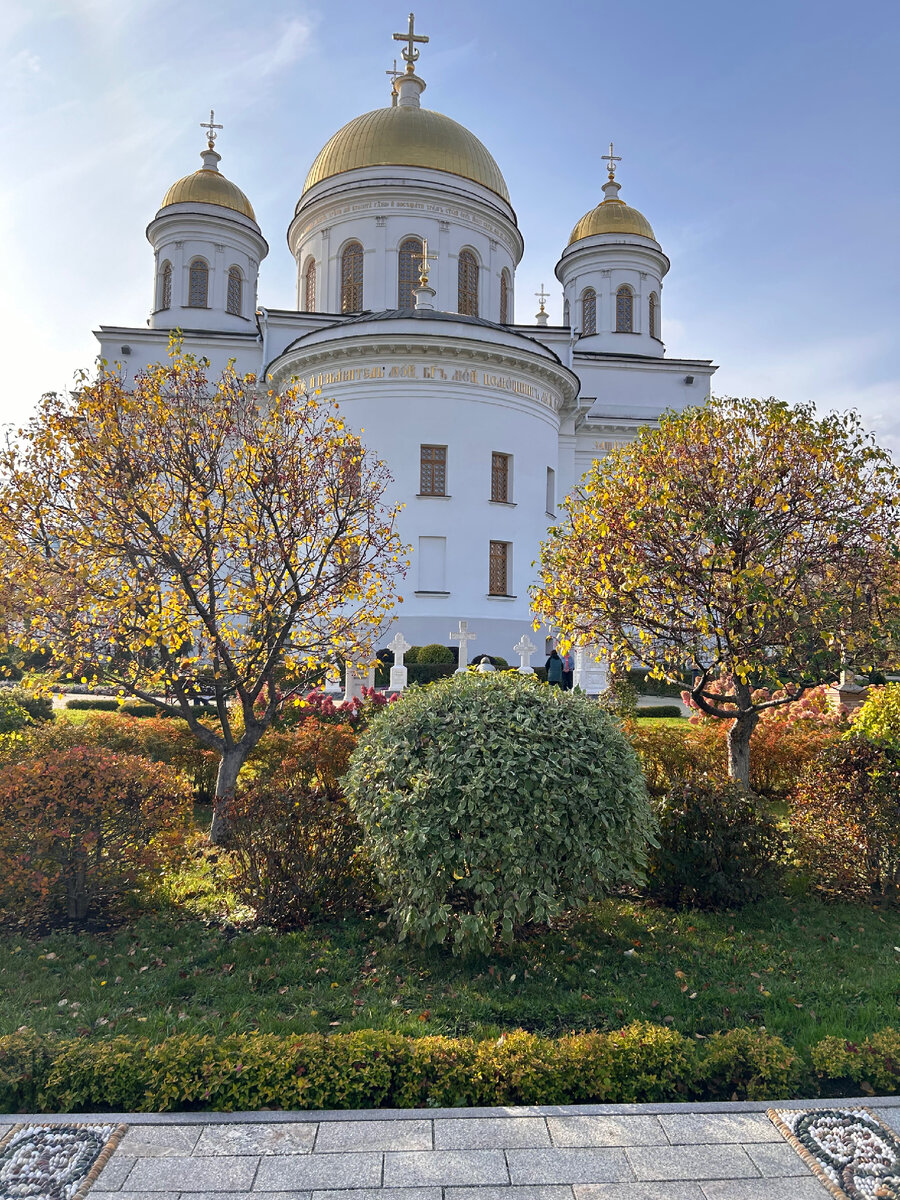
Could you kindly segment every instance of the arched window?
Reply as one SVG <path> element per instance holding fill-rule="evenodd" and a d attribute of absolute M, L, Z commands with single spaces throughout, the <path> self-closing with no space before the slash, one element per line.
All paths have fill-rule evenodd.
<path fill-rule="evenodd" d="M 500 284 L 500 309 L 499 320 L 501 324 L 508 323 L 509 319 L 510 282 L 509 274 L 505 268 L 501 273 Z"/>
<path fill-rule="evenodd" d="M 360 312 L 363 308 L 363 249 L 359 241 L 352 241 L 344 248 L 341 258 L 341 312 Z"/>
<path fill-rule="evenodd" d="M 161 269 L 160 276 L 158 303 L 158 307 L 161 311 L 171 308 L 172 296 L 172 266 L 170 262 L 166 261 Z"/>
<path fill-rule="evenodd" d="M 622 285 L 616 291 L 616 332 L 633 332 L 633 291 L 626 285 Z"/>
<path fill-rule="evenodd" d="M 591 335 L 596 333 L 596 291 L 592 288 L 586 288 L 582 295 L 582 335 Z"/>
<path fill-rule="evenodd" d="M 655 292 L 651 292 L 649 298 L 648 317 L 649 315 L 648 327 L 650 336 L 657 339 L 660 337 L 659 330 L 658 298 Z"/>
<path fill-rule="evenodd" d="M 201 259 L 196 259 L 190 264 L 189 279 L 189 293 L 188 306 L 196 308 L 206 308 L 208 304 L 208 265 Z"/>
<path fill-rule="evenodd" d="M 316 262 L 312 257 L 308 261 L 305 273 L 304 300 L 304 309 L 308 312 L 316 312 Z"/>
<path fill-rule="evenodd" d="M 478 263 L 472 251 L 464 250 L 459 253 L 458 264 L 458 312 L 463 315 L 478 316 L 478 293 L 479 271 Z"/>
<path fill-rule="evenodd" d="M 412 290 L 417 286 L 419 276 L 421 272 L 421 260 L 414 257 L 422 255 L 422 242 L 414 237 L 404 239 L 399 248 L 398 263 L 398 308 L 407 309 L 415 307 L 415 298 Z"/>
<path fill-rule="evenodd" d="M 564 302 L 563 319 L 563 323 L 566 327 L 570 325 L 570 306 L 567 298 Z"/>
<path fill-rule="evenodd" d="M 228 313 L 236 315 L 242 315 L 242 277 L 240 269 L 236 266 L 232 266 L 229 270 L 228 275 L 227 300 L 226 308 Z"/>

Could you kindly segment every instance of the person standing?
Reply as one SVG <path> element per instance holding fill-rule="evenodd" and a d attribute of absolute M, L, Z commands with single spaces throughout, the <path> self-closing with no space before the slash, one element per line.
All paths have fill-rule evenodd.
<path fill-rule="evenodd" d="M 550 686 L 563 687 L 563 662 L 555 647 L 551 652 L 546 662 L 547 680 Z"/>
<path fill-rule="evenodd" d="M 573 686 L 574 670 L 575 665 L 573 652 L 570 647 L 562 656 L 562 686 L 564 690 L 572 690 Z"/>

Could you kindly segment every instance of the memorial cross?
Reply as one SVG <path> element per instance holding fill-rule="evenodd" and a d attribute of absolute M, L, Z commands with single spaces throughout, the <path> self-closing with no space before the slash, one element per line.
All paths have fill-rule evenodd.
<path fill-rule="evenodd" d="M 394 653 L 394 666 L 404 666 L 404 654 L 412 647 L 406 640 L 399 630 L 393 639 L 386 647 Z"/>
<path fill-rule="evenodd" d="M 526 632 L 513 648 L 514 652 L 520 656 L 520 666 L 517 671 L 526 674 L 533 673 L 533 669 L 531 665 L 531 657 L 536 652 L 537 646 L 532 643 Z"/>
<path fill-rule="evenodd" d="M 407 73 L 414 73 L 414 63 L 419 59 L 420 51 L 415 48 L 415 43 L 426 43 L 430 40 L 428 36 L 414 34 L 414 13 L 409 13 L 409 25 L 407 33 L 393 33 L 393 39 L 402 42 L 407 42 L 407 46 L 401 50 L 401 54 L 407 65 Z"/>
<path fill-rule="evenodd" d="M 474 640 L 478 635 L 468 632 L 468 621 L 460 618 L 458 631 L 449 633 L 450 640 L 457 640 L 459 643 L 459 657 L 457 673 L 464 673 L 467 667 L 469 655 L 468 648 L 468 642 Z"/>

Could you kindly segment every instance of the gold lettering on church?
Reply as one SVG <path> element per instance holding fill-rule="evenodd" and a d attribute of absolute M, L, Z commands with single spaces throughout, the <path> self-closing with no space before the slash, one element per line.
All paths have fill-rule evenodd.
<path fill-rule="evenodd" d="M 418 365 L 413 362 L 378 366 L 338 368 L 305 377 L 298 381 L 302 389 L 309 392 L 339 384 L 385 379 L 418 381 L 433 380 L 462 383 L 505 392 L 525 397 L 552 409 L 556 407 L 553 394 L 532 384 L 509 375 L 496 374 L 472 368 L 445 369 L 438 365 Z"/>

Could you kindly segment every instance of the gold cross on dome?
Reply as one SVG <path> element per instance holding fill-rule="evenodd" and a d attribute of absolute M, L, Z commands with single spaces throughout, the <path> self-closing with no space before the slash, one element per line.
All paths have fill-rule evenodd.
<path fill-rule="evenodd" d="M 601 159 L 608 162 L 608 174 L 610 181 L 615 178 L 616 167 L 615 164 L 621 161 L 621 156 L 615 156 L 613 142 L 611 141 L 609 145 L 609 154 L 601 156 Z"/>
<path fill-rule="evenodd" d="M 214 124 L 214 110 L 211 108 L 210 113 L 209 121 L 200 123 L 200 127 L 207 130 L 208 142 L 208 146 L 210 150 L 214 149 L 214 145 L 217 135 L 217 131 L 223 129 L 223 124 Z"/>
<path fill-rule="evenodd" d="M 420 51 L 415 48 L 415 43 L 425 43 L 429 42 L 429 37 L 424 35 L 415 35 L 414 30 L 414 13 L 409 13 L 409 27 L 407 33 L 393 33 L 393 40 L 409 43 L 406 47 L 401 50 L 401 54 L 407 65 L 407 72 L 414 73 L 414 63 L 419 59 Z"/>
<path fill-rule="evenodd" d="M 396 57 L 393 62 L 393 69 L 388 69 L 385 73 L 387 74 L 394 80 L 403 73 L 398 69 Z"/>
<path fill-rule="evenodd" d="M 427 286 L 428 282 L 428 273 L 429 261 L 437 258 L 437 254 L 429 255 L 428 248 L 427 238 L 423 238 L 422 249 L 422 253 L 410 255 L 413 261 L 422 261 L 422 268 L 420 273 L 419 282 L 421 287 Z"/>
<path fill-rule="evenodd" d="M 549 293 L 546 293 L 543 282 L 542 283 L 540 292 L 534 294 L 538 298 L 540 302 L 540 311 L 542 314 L 545 310 L 545 302 L 549 297 Z"/>

